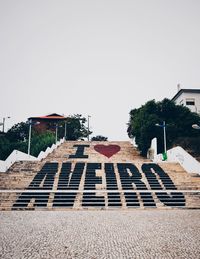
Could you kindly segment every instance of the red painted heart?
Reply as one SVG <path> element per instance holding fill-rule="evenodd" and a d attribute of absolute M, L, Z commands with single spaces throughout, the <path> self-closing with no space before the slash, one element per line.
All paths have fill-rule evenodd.
<path fill-rule="evenodd" d="M 121 146 L 115 145 L 95 145 L 94 147 L 95 151 L 96 151 L 101 154 L 109 158 L 111 157 L 115 154 L 119 152 L 121 148 L 119 147 Z"/>

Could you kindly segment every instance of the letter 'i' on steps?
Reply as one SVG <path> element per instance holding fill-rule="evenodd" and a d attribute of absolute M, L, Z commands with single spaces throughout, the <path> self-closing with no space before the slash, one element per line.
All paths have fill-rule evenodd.
<path fill-rule="evenodd" d="M 102 177 L 98 176 L 96 176 L 96 170 L 100 170 L 101 168 L 101 164 L 99 163 L 87 163 L 87 166 L 85 180 L 84 190 L 96 190 L 96 184 L 102 184 Z M 96 193 L 94 192 L 90 192 L 88 193 L 84 193 L 83 196 L 82 206 L 85 207 L 91 207 L 89 206 L 96 207 L 105 207 L 105 198 L 102 196 L 96 196 Z"/>
<path fill-rule="evenodd" d="M 139 200 L 136 192 L 126 192 L 126 190 L 148 190 L 144 182 L 141 180 L 142 176 L 141 174 L 135 165 L 130 163 L 118 163 L 117 165 L 119 174 L 120 176 L 122 186 L 126 200 L 127 207 L 139 207 Z M 156 205 L 150 192 L 140 192 L 139 194 L 143 202 L 143 206 L 146 207 L 155 207 Z M 135 187 L 132 187 L 134 183 Z"/>
<path fill-rule="evenodd" d="M 107 194 L 108 196 L 108 207 L 121 207 L 122 205 L 121 201 L 120 194 L 119 192 L 109 192 L 109 190 L 118 190 L 118 188 L 115 171 L 114 172 L 114 167 L 113 163 L 105 163 L 105 167 L 106 183 L 107 188 L 108 192 Z"/>
<path fill-rule="evenodd" d="M 58 183 L 58 190 L 72 190 L 72 192 L 69 192 L 65 193 L 61 192 L 55 193 L 53 204 L 53 207 L 73 207 L 75 199 L 77 194 L 76 190 L 78 190 L 83 172 L 84 171 L 85 163 L 76 163 L 73 171 L 72 168 L 72 163 L 63 163 Z"/>
<path fill-rule="evenodd" d="M 89 145 L 75 145 L 72 147 L 76 147 L 77 149 L 75 154 L 73 155 L 69 155 L 69 159 L 73 158 L 73 159 L 88 158 L 88 157 L 89 156 L 84 154 L 85 148 L 87 148 L 91 146 Z"/>
<path fill-rule="evenodd" d="M 174 184 L 168 175 L 159 165 L 155 164 L 142 164 L 142 169 L 150 185 L 152 190 L 164 190 L 162 189 L 171 190 L 177 190 L 176 186 Z M 156 196 L 157 196 L 159 200 L 167 206 L 176 207 L 180 207 L 185 206 L 185 198 L 183 194 L 184 193 L 178 192 L 172 193 L 168 192 L 156 192 Z M 162 183 L 163 187 L 161 185 L 158 180 L 159 178 Z"/>

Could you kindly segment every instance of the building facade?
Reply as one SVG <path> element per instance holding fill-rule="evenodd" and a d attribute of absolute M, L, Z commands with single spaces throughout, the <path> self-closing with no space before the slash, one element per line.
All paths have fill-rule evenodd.
<path fill-rule="evenodd" d="M 32 121 L 32 123 L 36 123 L 33 127 L 39 132 L 44 132 L 48 130 L 55 132 L 55 126 L 61 123 L 66 121 L 67 117 L 65 117 L 61 115 L 54 113 L 49 115 L 45 116 L 33 117 L 28 118 L 29 121 Z M 38 125 L 37 123 L 38 122 Z"/>
<path fill-rule="evenodd" d="M 200 89 L 180 89 L 177 93 L 172 99 L 177 105 L 182 105 L 188 107 L 192 112 L 196 112 L 196 113 L 200 114 Z"/>

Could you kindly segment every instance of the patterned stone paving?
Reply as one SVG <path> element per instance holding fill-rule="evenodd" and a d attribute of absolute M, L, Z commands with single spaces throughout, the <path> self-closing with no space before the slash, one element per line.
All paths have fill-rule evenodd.
<path fill-rule="evenodd" d="M 0 258 L 7 259 L 40 258 L 49 259 L 47 258 L 68 259 L 73 258 L 96 259 L 111 258 L 115 259 L 126 258 L 133 258 L 150 259 L 161 258 L 166 259 L 171 258 L 192 258 L 196 259 L 200 258 L 200 210 L 154 210 L 132 211 L 121 211 L 118 210 L 114 211 L 22 211 L 24 212 L 12 211 L 0 212 Z"/>

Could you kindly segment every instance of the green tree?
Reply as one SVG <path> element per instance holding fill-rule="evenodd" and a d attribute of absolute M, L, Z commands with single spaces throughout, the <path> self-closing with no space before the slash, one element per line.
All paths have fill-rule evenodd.
<path fill-rule="evenodd" d="M 0 160 L 4 160 L 11 154 L 14 149 L 27 153 L 28 147 L 28 143 L 29 125 L 26 123 L 22 122 L 13 126 L 5 135 L 0 137 Z M 55 141 L 55 134 L 52 132 L 48 131 L 40 134 L 32 127 L 31 148 L 31 155 L 38 156 L 39 152 L 41 151 L 45 151 L 47 147 L 50 147 Z"/>
<path fill-rule="evenodd" d="M 88 130 L 86 125 L 85 125 L 87 121 L 86 118 L 82 117 L 82 115 L 80 114 L 76 114 L 72 116 L 69 116 L 66 120 L 66 140 L 75 140 L 82 139 L 88 137 Z M 58 128 L 58 134 L 60 138 L 64 137 L 65 124 L 64 122 L 59 125 L 62 126 Z M 89 135 L 93 132 L 89 131 Z"/>
<path fill-rule="evenodd" d="M 34 131 L 33 134 L 31 141 L 31 155 L 35 156 L 37 157 L 41 151 L 45 151 L 47 147 L 51 147 L 54 142 L 55 144 L 55 134 L 53 132 L 49 131 L 39 134 L 38 133 Z"/>
<path fill-rule="evenodd" d="M 6 138 L 10 140 L 11 142 L 15 142 L 26 141 L 28 138 L 29 130 L 29 126 L 28 124 L 24 122 L 20 122 L 20 123 L 15 124 L 11 129 L 10 128 L 6 134 Z"/>
<path fill-rule="evenodd" d="M 166 122 L 167 140 L 167 147 L 171 148 L 176 139 L 182 137 L 195 137 L 199 133 L 192 129 L 191 125 L 199 122 L 200 118 L 196 113 L 192 113 L 188 108 L 179 105 L 175 105 L 173 101 L 166 99 L 162 100 L 164 101 L 156 102 L 153 100 L 149 101 L 144 105 L 137 109 L 130 110 L 130 117 L 127 131 L 130 138 L 134 138 L 142 155 L 146 155 L 148 148 L 150 147 L 151 141 L 156 136 L 158 140 L 158 152 L 163 152 L 164 148 L 163 137 L 163 132 L 162 128 L 154 126 L 157 123 L 162 124 L 163 120 Z"/>
<path fill-rule="evenodd" d="M 106 141 L 109 139 L 106 137 L 101 135 L 97 135 L 97 136 L 92 137 L 91 141 Z"/>
<path fill-rule="evenodd" d="M 0 136 L 0 158 L 1 160 L 5 160 L 12 152 L 15 149 L 20 151 L 25 152 L 27 151 L 27 147 L 28 131 L 28 126 L 26 123 L 22 122 L 14 125 L 8 132 L 3 135 Z"/>
<path fill-rule="evenodd" d="M 8 157 L 11 152 L 10 153 L 11 148 L 10 146 L 10 142 L 5 136 L 1 136 L 0 139 L 0 160 L 4 160 Z"/>
<path fill-rule="evenodd" d="M 5 134 L 0 136 L 0 159 L 5 160 L 10 154 L 14 149 L 27 153 L 28 147 L 29 128 L 29 124 L 22 122 L 16 124 Z M 77 114 L 67 118 L 66 123 L 66 140 L 77 140 L 82 138 L 86 138 L 88 135 L 88 131 L 85 125 L 86 119 L 79 114 Z M 41 152 L 39 151 L 45 151 L 47 147 L 50 147 L 55 141 L 55 134 L 52 130 L 48 130 L 42 133 L 38 132 L 36 128 L 32 127 L 31 146 L 31 152 L 30 150 L 31 155 L 36 156 Z M 58 125 L 58 139 L 63 138 L 65 129 L 65 124 L 64 122 Z M 93 133 L 90 130 L 89 134 Z"/>

